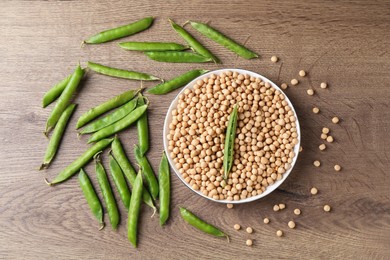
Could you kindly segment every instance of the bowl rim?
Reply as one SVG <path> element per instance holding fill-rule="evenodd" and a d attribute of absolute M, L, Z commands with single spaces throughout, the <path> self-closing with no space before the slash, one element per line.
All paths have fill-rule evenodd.
<path fill-rule="evenodd" d="M 292 171 L 296 163 L 299 153 L 300 146 L 301 140 L 301 134 L 299 120 L 296 112 L 294 107 L 292 103 L 286 94 L 273 82 L 266 77 L 258 73 L 249 70 L 237 68 L 224 68 L 222 69 L 211 70 L 199 76 L 191 81 L 182 88 L 172 101 L 165 116 L 163 132 L 163 140 L 164 150 L 171 168 L 175 173 L 178 178 L 192 191 L 201 196 L 209 200 L 220 203 L 227 204 L 241 204 L 251 202 L 262 198 L 270 194 L 282 184 Z M 265 82 L 269 82 L 273 88 L 280 91 L 284 95 L 285 99 L 293 112 L 296 119 L 296 124 L 298 143 L 295 145 L 293 150 L 295 154 L 290 168 L 282 175 L 282 179 L 274 182 L 274 184 L 267 186 L 266 190 L 262 193 L 245 199 L 235 200 L 230 201 L 225 199 L 226 200 L 217 200 L 209 197 L 200 192 L 193 189 L 190 184 L 185 181 L 180 172 L 176 168 L 175 164 L 170 156 L 170 153 L 168 149 L 168 140 L 167 136 L 169 132 L 169 124 L 172 118 L 171 111 L 177 107 L 178 100 L 180 95 L 187 89 L 193 87 L 194 83 L 213 74 L 219 74 L 228 71 L 237 72 L 241 74 L 247 74 L 259 78 Z"/>

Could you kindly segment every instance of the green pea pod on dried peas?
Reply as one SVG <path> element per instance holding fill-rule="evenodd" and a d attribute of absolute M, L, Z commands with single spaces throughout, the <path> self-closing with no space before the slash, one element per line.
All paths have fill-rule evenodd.
<path fill-rule="evenodd" d="M 235 105 L 231 114 L 229 118 L 229 120 L 226 133 L 224 149 L 223 163 L 224 177 L 225 181 L 228 177 L 231 169 L 233 164 L 234 154 L 234 148 L 236 133 L 238 114 L 238 112 L 237 105 Z"/>
<path fill-rule="evenodd" d="M 112 143 L 111 148 L 111 152 L 114 158 L 115 158 L 131 186 L 134 186 L 134 183 L 137 175 L 126 155 L 122 145 L 118 137 L 115 137 Z M 153 209 L 153 213 L 152 217 L 156 212 L 156 207 L 155 207 L 151 196 L 148 191 L 145 189 L 143 191 L 143 200 L 147 205 Z"/>
<path fill-rule="evenodd" d="M 141 153 L 140 149 L 138 145 L 134 145 L 134 153 L 136 160 L 140 166 L 145 177 L 146 183 L 150 193 L 153 199 L 156 200 L 158 197 L 159 189 L 159 185 L 153 170 L 146 156 L 141 154 Z"/>
<path fill-rule="evenodd" d="M 188 47 L 177 43 L 171 42 L 123 42 L 118 44 L 120 47 L 126 50 L 135 51 L 141 51 L 145 52 L 146 51 L 180 51 L 188 49 Z"/>
<path fill-rule="evenodd" d="M 163 153 L 159 168 L 159 190 L 160 212 L 160 226 L 164 225 L 169 217 L 170 213 L 170 171 L 167 157 L 166 156 L 165 152 L 163 152 Z"/>
<path fill-rule="evenodd" d="M 77 105 L 75 104 L 70 104 L 65 110 L 62 114 L 55 127 L 52 135 L 49 142 L 44 158 L 43 162 L 40 168 L 40 170 L 48 167 L 52 160 L 55 156 L 57 152 L 62 138 L 69 120 L 73 113 Z"/>
<path fill-rule="evenodd" d="M 145 112 L 137 121 L 136 126 L 137 124 L 138 142 L 141 154 L 143 155 L 148 151 L 149 147 L 149 133 L 148 122 L 147 111 L 145 111 Z M 140 94 L 138 100 L 138 106 L 146 105 L 145 104 L 144 97 Z"/>
<path fill-rule="evenodd" d="M 157 85 L 148 90 L 148 92 L 152 94 L 159 95 L 165 94 L 170 92 L 187 84 L 192 81 L 192 80 L 205 73 L 209 71 L 207 70 L 191 70 L 177 77 L 163 83 Z"/>
<path fill-rule="evenodd" d="M 79 182 L 85 198 L 93 214 L 98 220 L 101 225 L 100 230 L 104 228 L 103 215 L 103 208 L 94 188 L 86 172 L 82 169 L 80 169 L 80 172 L 78 176 Z"/>
<path fill-rule="evenodd" d="M 78 86 L 84 74 L 84 70 L 78 65 L 75 70 L 67 85 L 56 103 L 47 121 L 46 125 L 45 134 L 47 135 L 48 132 L 54 127 L 61 116 L 63 112 L 67 107 L 69 105 L 70 101 Z"/>
<path fill-rule="evenodd" d="M 133 71 L 110 67 L 100 64 L 88 61 L 87 66 L 92 70 L 100 74 L 106 75 L 108 76 L 120 78 L 133 80 L 137 80 L 152 81 L 161 80 L 161 79 L 152 75 L 145 73 Z"/>
<path fill-rule="evenodd" d="M 92 133 L 104 128 L 118 121 L 123 118 L 130 113 L 136 108 L 138 98 L 136 98 L 129 101 L 113 112 L 99 119 L 92 122 L 83 128 L 80 132 L 80 134 Z"/>
<path fill-rule="evenodd" d="M 177 24 L 169 18 L 169 22 L 170 22 L 173 29 L 186 41 L 195 52 L 203 56 L 211 59 L 216 63 L 220 63 L 219 59 L 215 56 L 205 47 L 197 40 L 186 30 L 181 26 Z"/>
<path fill-rule="evenodd" d="M 223 34 L 210 26 L 206 24 L 192 21 L 190 23 L 192 27 L 198 31 L 205 36 L 214 41 L 225 47 L 233 52 L 246 59 L 248 59 L 257 58 L 258 56 L 256 53 L 248 49 L 242 45 L 236 42 Z"/>
<path fill-rule="evenodd" d="M 135 90 L 130 90 L 120 94 L 97 106 L 90 109 L 82 115 L 80 117 L 76 125 L 76 129 L 78 129 L 91 121 L 101 115 L 128 102 L 129 101 L 134 98 L 134 96 L 141 90 L 139 89 Z"/>
<path fill-rule="evenodd" d="M 97 153 L 104 150 L 108 145 L 110 145 L 113 140 L 114 139 L 103 139 L 92 146 L 77 159 L 74 161 L 57 175 L 51 182 L 49 182 L 45 179 L 46 183 L 51 186 L 52 185 L 60 183 L 67 180 L 71 177 L 76 173 L 92 159 L 96 153 Z"/>
<path fill-rule="evenodd" d="M 121 199 L 126 209 L 128 210 L 131 194 L 129 189 L 126 183 L 123 172 L 118 163 L 112 155 L 110 153 L 109 158 L 109 164 L 110 172 L 115 184 Z"/>
<path fill-rule="evenodd" d="M 134 247 L 137 247 L 137 240 L 138 222 L 140 211 L 141 203 L 143 192 L 143 185 L 142 174 L 143 173 L 139 172 L 136 177 L 134 183 L 132 196 L 130 202 L 128 214 L 128 239 Z"/>
<path fill-rule="evenodd" d="M 84 41 L 84 43 L 91 44 L 96 44 L 103 43 L 111 41 L 132 35 L 147 29 L 152 25 L 154 18 L 152 17 L 147 17 L 130 24 L 107 30 L 101 32 L 95 35 Z"/>
<path fill-rule="evenodd" d="M 43 97 L 42 103 L 42 107 L 44 108 L 50 104 L 58 98 L 61 94 L 67 85 L 72 75 L 73 74 L 71 74 L 61 81 L 59 82 L 46 92 Z"/>
<path fill-rule="evenodd" d="M 97 179 L 106 205 L 107 210 L 111 225 L 114 230 L 117 229 L 120 219 L 120 215 L 117 206 L 116 201 L 111 188 L 106 172 L 101 162 L 100 157 L 100 151 L 99 153 L 95 155 L 95 162 Z"/>
<path fill-rule="evenodd" d="M 205 57 L 199 54 L 191 52 L 175 51 L 148 51 L 150 52 L 145 52 L 145 53 L 150 59 L 161 62 L 180 63 L 203 63 L 212 61 L 212 59 L 208 57 Z"/>
<path fill-rule="evenodd" d="M 89 138 L 88 143 L 96 142 L 102 139 L 113 135 L 128 127 L 139 119 L 139 118 L 146 110 L 148 106 L 149 105 L 144 105 L 140 107 L 139 107 L 132 111 L 127 115 L 123 118 L 116 122 L 96 132 Z"/>
<path fill-rule="evenodd" d="M 182 207 L 180 207 L 180 212 L 182 217 L 186 222 L 199 230 L 214 236 L 219 237 L 226 237 L 229 242 L 229 236 L 214 226 L 204 221 L 198 217 L 188 210 Z"/>

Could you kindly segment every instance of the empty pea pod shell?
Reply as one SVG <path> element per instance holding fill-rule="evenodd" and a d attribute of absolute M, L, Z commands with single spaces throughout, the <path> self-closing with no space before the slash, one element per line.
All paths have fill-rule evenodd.
<path fill-rule="evenodd" d="M 202 56 L 202 55 L 191 52 L 177 51 L 158 51 L 160 52 L 153 51 L 155 52 L 149 51 L 151 52 L 145 52 L 145 53 L 150 59 L 161 62 L 180 63 L 200 63 L 209 62 L 213 60 L 211 58 Z"/>
<path fill-rule="evenodd" d="M 215 29 L 208 25 L 203 23 L 195 22 L 191 21 L 190 23 L 192 27 L 208 38 L 216 42 L 244 58 L 247 59 L 257 58 L 258 56 L 257 54 L 231 39 Z"/>
<path fill-rule="evenodd" d="M 99 116 L 109 111 L 126 103 L 132 99 L 140 90 L 140 89 L 136 90 L 130 90 L 120 94 L 97 106 L 90 109 L 82 115 L 80 117 L 76 125 L 76 129 L 80 128 Z"/>
<path fill-rule="evenodd" d="M 177 43 L 171 42 L 123 42 L 118 45 L 125 50 L 136 51 L 180 51 L 188 49 L 188 47 Z"/>
<path fill-rule="evenodd" d="M 101 32 L 95 35 L 84 41 L 84 43 L 93 44 L 103 43 L 107 42 L 132 35 L 147 29 L 148 28 L 152 25 L 154 18 L 152 17 L 147 17 L 130 24 L 107 30 Z"/>
<path fill-rule="evenodd" d="M 130 202 L 129 206 L 128 221 L 128 239 L 133 246 L 137 248 L 138 221 L 139 217 L 143 191 L 143 183 L 142 176 L 141 172 L 139 172 L 136 177 L 134 182 L 133 189 L 133 193 Z"/>
<path fill-rule="evenodd" d="M 191 70 L 175 78 L 157 85 L 152 88 L 148 90 L 149 93 L 159 95 L 168 93 L 187 84 L 197 77 L 209 71 L 207 70 Z"/>
<path fill-rule="evenodd" d="M 230 116 L 226 133 L 224 149 L 223 162 L 224 177 L 225 181 L 228 177 L 228 176 L 233 164 L 234 152 L 235 139 L 236 135 L 237 121 L 238 116 L 237 105 L 235 105 L 233 110 Z"/>
<path fill-rule="evenodd" d="M 160 80 L 160 78 L 154 76 L 149 74 L 140 72 L 125 70 L 117 68 L 110 67 L 100 64 L 92 62 L 89 61 L 87 64 L 88 68 L 89 68 L 94 71 L 101 74 L 114 77 L 127 79 L 136 80 L 153 81 Z"/>

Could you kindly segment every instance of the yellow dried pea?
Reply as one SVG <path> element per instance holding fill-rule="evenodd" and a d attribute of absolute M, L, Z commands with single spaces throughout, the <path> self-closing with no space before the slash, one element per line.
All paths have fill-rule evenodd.
<path fill-rule="evenodd" d="M 337 164 L 334 166 L 335 171 L 340 171 L 341 170 L 341 166 Z"/>
<path fill-rule="evenodd" d="M 307 90 L 307 94 L 311 96 L 315 95 L 314 94 L 314 90 L 310 88 L 310 89 Z"/>
<path fill-rule="evenodd" d="M 326 145 L 324 144 L 320 144 L 319 147 L 320 150 L 322 151 L 326 149 Z"/>
<path fill-rule="evenodd" d="M 288 227 L 292 229 L 294 229 L 296 225 L 294 221 L 289 221 L 288 223 Z"/>
<path fill-rule="evenodd" d="M 320 111 L 321 110 L 317 107 L 315 107 L 312 109 L 313 113 L 318 114 Z"/>
<path fill-rule="evenodd" d="M 327 88 L 327 83 L 323 82 L 320 84 L 320 88 L 325 89 Z"/>
<path fill-rule="evenodd" d="M 276 235 L 279 237 L 283 236 L 283 232 L 281 230 L 277 230 Z"/>
<path fill-rule="evenodd" d="M 332 118 L 332 123 L 336 124 L 339 123 L 339 118 L 335 116 L 335 117 Z"/>
<path fill-rule="evenodd" d="M 274 205 L 273 207 L 273 211 L 275 211 L 275 212 L 280 210 L 280 209 L 278 205 Z"/>
<path fill-rule="evenodd" d="M 263 222 L 266 224 L 268 224 L 270 222 L 269 218 L 264 218 Z"/>
<path fill-rule="evenodd" d="M 316 195 L 318 193 L 318 189 L 314 187 L 310 189 L 312 190 L 310 191 L 312 195 Z"/>
<path fill-rule="evenodd" d="M 335 139 L 331 136 L 327 136 L 326 141 L 330 143 L 332 143 L 334 140 Z"/>
<path fill-rule="evenodd" d="M 235 205 L 229 203 L 227 204 L 226 205 L 228 209 L 232 209 L 234 206 Z"/>
<path fill-rule="evenodd" d="M 322 133 L 327 134 L 330 132 L 329 128 L 323 127 L 322 132 Z"/>
<path fill-rule="evenodd" d="M 276 56 L 272 56 L 271 58 L 271 62 L 276 63 L 278 61 L 278 57 Z"/>
<path fill-rule="evenodd" d="M 282 83 L 281 86 L 282 89 L 284 90 L 288 88 L 288 85 L 286 83 Z"/>
<path fill-rule="evenodd" d="M 238 224 L 236 224 L 232 227 L 236 230 L 240 230 L 241 228 L 242 227 Z"/>
<path fill-rule="evenodd" d="M 246 232 L 250 234 L 253 233 L 253 229 L 251 227 L 247 227 L 246 230 Z"/>
<path fill-rule="evenodd" d="M 299 72 L 299 76 L 304 77 L 306 76 L 306 72 L 304 70 L 300 70 Z"/>
<path fill-rule="evenodd" d="M 292 85 L 294 86 L 298 84 L 300 82 L 296 79 L 292 79 L 291 82 Z"/>
<path fill-rule="evenodd" d="M 319 160 L 315 160 L 313 163 L 314 166 L 319 167 L 320 167 L 321 164 Z"/>
<path fill-rule="evenodd" d="M 251 239 L 247 239 L 249 240 L 246 240 L 246 245 L 248 246 L 252 246 L 253 245 L 253 241 Z"/>
<path fill-rule="evenodd" d="M 297 208 L 295 209 L 294 210 L 294 214 L 296 215 L 300 215 L 301 214 L 301 210 Z"/>
<path fill-rule="evenodd" d="M 331 208 L 329 205 L 324 205 L 323 209 L 324 209 L 325 212 L 330 212 Z"/>
<path fill-rule="evenodd" d="M 280 204 L 278 205 L 280 210 L 281 210 L 285 209 L 286 205 L 284 204 Z"/>
<path fill-rule="evenodd" d="M 321 135 L 321 139 L 326 140 L 328 136 L 327 134 L 322 133 Z"/>

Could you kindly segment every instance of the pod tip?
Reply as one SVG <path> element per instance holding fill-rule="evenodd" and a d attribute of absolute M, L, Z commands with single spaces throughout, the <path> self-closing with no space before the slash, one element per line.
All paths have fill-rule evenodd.
<path fill-rule="evenodd" d="M 47 178 L 44 178 L 45 183 L 50 186 L 53 186 L 54 184 L 48 181 Z"/>

